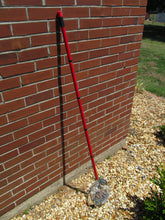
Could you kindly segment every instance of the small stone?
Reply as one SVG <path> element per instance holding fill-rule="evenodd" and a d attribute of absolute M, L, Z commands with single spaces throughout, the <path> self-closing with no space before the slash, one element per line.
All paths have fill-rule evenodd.
<path fill-rule="evenodd" d="M 142 167 L 140 166 L 138 166 L 138 170 L 142 171 L 140 170 L 142 170 Z"/>

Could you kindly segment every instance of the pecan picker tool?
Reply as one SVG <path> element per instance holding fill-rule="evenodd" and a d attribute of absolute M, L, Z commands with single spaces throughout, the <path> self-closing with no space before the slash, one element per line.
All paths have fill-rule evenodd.
<path fill-rule="evenodd" d="M 96 181 L 94 183 L 91 187 L 90 190 L 90 195 L 91 199 L 94 204 L 99 206 L 104 204 L 108 199 L 110 191 L 109 185 L 108 184 L 106 180 L 102 178 L 98 178 L 98 176 L 94 159 L 92 149 L 90 142 L 88 131 L 87 127 L 83 110 L 80 96 L 77 82 L 76 78 L 73 64 L 70 51 L 66 33 L 63 17 L 62 13 L 63 12 L 59 11 L 57 13 L 57 19 L 59 19 L 60 25 L 62 30 L 63 38 L 64 40 L 67 53 L 68 59 L 73 80 L 77 98 L 78 103 L 84 128 L 86 138 L 90 155 L 93 168 Z"/>

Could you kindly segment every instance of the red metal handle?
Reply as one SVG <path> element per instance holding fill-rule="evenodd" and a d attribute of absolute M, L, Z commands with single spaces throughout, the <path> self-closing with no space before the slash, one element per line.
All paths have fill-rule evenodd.
<path fill-rule="evenodd" d="M 69 63 L 71 71 L 74 84 L 75 89 L 78 102 L 80 111 L 83 124 L 86 137 L 90 154 L 91 159 L 93 167 L 96 180 L 98 180 L 98 176 L 95 163 L 93 156 L 92 148 L 90 142 L 89 136 L 86 123 L 84 114 L 83 110 L 80 96 L 78 86 L 74 69 L 72 61 L 71 55 L 67 38 L 65 27 L 63 19 L 63 16 L 61 11 L 58 11 L 57 14 L 60 20 L 60 23 L 62 30 L 64 40 L 67 53 Z"/>

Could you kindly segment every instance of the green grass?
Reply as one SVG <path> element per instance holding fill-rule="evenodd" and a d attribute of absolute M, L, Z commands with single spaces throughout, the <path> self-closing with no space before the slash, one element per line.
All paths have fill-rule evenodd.
<path fill-rule="evenodd" d="M 137 83 L 143 83 L 144 88 L 152 93 L 156 94 L 156 95 L 165 97 L 165 41 L 165 27 L 160 25 L 156 26 L 156 25 L 149 24 L 151 25 L 145 24 L 144 32 L 143 37 L 141 49 L 137 79 Z"/>

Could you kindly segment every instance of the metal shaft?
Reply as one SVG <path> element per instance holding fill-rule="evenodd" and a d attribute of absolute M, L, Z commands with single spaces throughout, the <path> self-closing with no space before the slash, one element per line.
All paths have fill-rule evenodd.
<path fill-rule="evenodd" d="M 95 176 L 96 180 L 98 180 L 98 176 L 95 163 L 93 156 L 92 148 L 90 142 L 89 136 L 86 123 L 84 114 L 83 110 L 80 96 L 78 87 L 77 82 L 73 65 L 70 51 L 68 42 L 66 33 L 65 28 L 62 12 L 60 11 L 58 11 L 57 14 L 59 18 L 64 40 L 67 53 L 69 63 L 71 71 L 74 84 L 75 89 L 78 102 L 80 111 L 83 124 L 86 137 L 86 138 L 88 145 L 89 150 L 92 163 Z"/>

